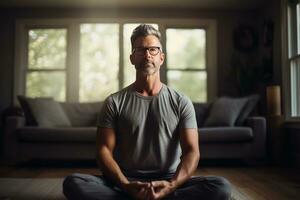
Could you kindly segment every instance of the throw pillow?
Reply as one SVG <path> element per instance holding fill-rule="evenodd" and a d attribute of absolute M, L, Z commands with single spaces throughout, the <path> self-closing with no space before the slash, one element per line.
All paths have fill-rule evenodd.
<path fill-rule="evenodd" d="M 36 120 L 32 113 L 30 106 L 29 107 L 28 100 L 34 99 L 33 98 L 22 96 L 24 95 L 18 95 L 17 98 L 24 113 L 25 118 L 25 122 L 27 126 L 36 126 L 38 125 Z M 48 99 L 48 100 L 53 98 L 50 97 L 40 97 L 40 99 L 46 99 L 44 100 Z"/>
<path fill-rule="evenodd" d="M 259 95 L 255 94 L 253 95 L 251 95 L 247 97 L 246 96 L 247 100 L 246 105 L 245 105 L 240 114 L 238 117 L 237 122 L 236 120 L 236 125 L 243 125 L 246 119 L 254 109 L 260 98 Z"/>
<path fill-rule="evenodd" d="M 54 127 L 71 126 L 71 124 L 69 120 L 63 110 L 60 104 L 52 99 L 36 98 L 32 99 L 27 99 L 28 105 L 29 105 L 33 115 L 35 118 L 39 127 Z"/>
<path fill-rule="evenodd" d="M 208 103 L 197 103 L 195 102 L 193 103 L 194 107 L 196 116 L 197 124 L 198 127 L 202 127 L 205 121 L 205 118 L 206 120 L 209 112 L 210 106 L 210 104 Z"/>
<path fill-rule="evenodd" d="M 204 124 L 204 126 L 233 126 L 235 123 L 242 109 L 246 103 L 247 102 L 247 98 L 237 98 L 221 97 L 214 102 L 210 111 L 209 115 Z"/>

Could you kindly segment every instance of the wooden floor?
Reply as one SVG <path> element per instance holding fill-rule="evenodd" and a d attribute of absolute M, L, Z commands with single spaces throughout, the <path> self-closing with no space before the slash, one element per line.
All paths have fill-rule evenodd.
<path fill-rule="evenodd" d="M 253 167 L 245 166 L 218 166 L 204 165 L 197 170 L 196 174 L 201 175 L 213 175 L 222 176 L 228 179 L 235 187 L 241 193 L 248 199 L 261 200 L 261 199 L 282 200 L 292 200 L 300 198 L 300 172 L 299 168 L 280 167 L 260 166 Z M 1 164 L 0 171 L 0 177 L 13 178 L 59 178 L 64 177 L 72 173 L 76 172 L 92 174 L 101 174 L 94 163 L 38 163 L 27 163 L 22 165 L 12 166 L 5 164 Z"/>

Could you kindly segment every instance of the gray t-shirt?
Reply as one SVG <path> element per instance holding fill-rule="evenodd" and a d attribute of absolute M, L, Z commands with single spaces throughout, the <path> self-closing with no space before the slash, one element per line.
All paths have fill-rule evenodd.
<path fill-rule="evenodd" d="M 181 151 L 179 140 L 179 130 L 183 128 L 197 128 L 195 113 L 192 103 L 188 98 L 163 84 L 159 93 L 155 96 L 143 96 L 132 89 L 132 86 L 129 86 L 120 91 L 109 96 L 105 101 L 99 116 L 98 127 L 113 128 L 116 133 L 116 144 L 114 152 L 114 157 L 126 176 L 138 176 L 156 174 L 165 174 L 174 173 L 180 161 Z"/>

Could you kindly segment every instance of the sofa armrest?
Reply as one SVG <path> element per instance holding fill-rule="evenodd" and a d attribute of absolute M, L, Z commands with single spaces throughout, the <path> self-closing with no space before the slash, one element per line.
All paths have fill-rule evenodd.
<path fill-rule="evenodd" d="M 266 155 L 266 121 L 265 117 L 248 117 L 246 120 L 246 121 L 245 125 L 251 128 L 252 128 L 253 134 L 253 144 L 252 149 L 253 147 L 251 154 L 258 158 L 264 158 Z"/>
<path fill-rule="evenodd" d="M 18 145 L 16 131 L 17 129 L 25 126 L 25 118 L 21 116 L 8 116 L 5 121 L 5 127 L 3 140 L 4 154 L 5 158 L 12 160 L 14 160 L 17 158 L 18 150 Z"/>

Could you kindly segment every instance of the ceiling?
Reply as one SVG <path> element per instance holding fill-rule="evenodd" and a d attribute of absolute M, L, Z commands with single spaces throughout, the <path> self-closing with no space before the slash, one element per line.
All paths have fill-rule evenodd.
<path fill-rule="evenodd" d="M 92 8 L 96 7 L 113 8 L 146 8 L 144 7 L 153 8 L 166 8 L 203 9 L 212 9 L 235 10 L 245 10 L 256 9 L 261 7 L 265 5 L 267 1 L 272 1 L 270 0 L 0 0 L 0 7 L 45 7 L 74 8 Z"/>

